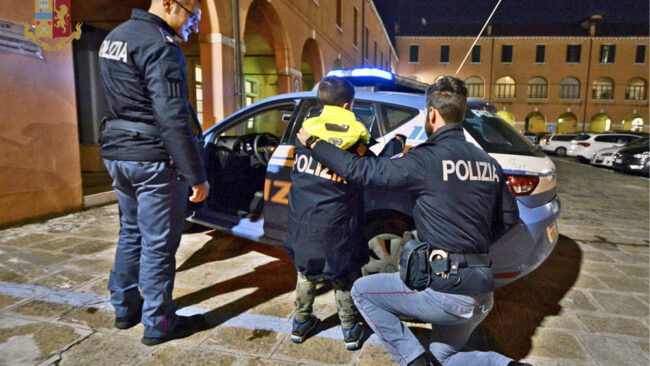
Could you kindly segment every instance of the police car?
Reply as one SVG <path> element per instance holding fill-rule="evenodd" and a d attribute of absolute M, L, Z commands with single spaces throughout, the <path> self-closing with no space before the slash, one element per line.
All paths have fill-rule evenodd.
<path fill-rule="evenodd" d="M 276 246 L 283 244 L 287 227 L 288 195 L 291 184 L 290 173 L 293 166 L 296 135 L 305 119 L 320 113 L 315 91 L 274 96 L 251 105 L 231 115 L 204 133 L 207 171 L 212 190 L 207 200 L 196 206 L 187 220 L 242 237 Z M 520 216 L 524 224 L 503 236 L 490 249 L 497 285 L 507 284 L 531 272 L 549 256 L 558 240 L 556 221 L 561 206 L 556 191 L 556 169 L 551 160 L 538 150 L 514 128 L 497 116 L 495 107 L 486 102 L 469 100 L 464 126 L 467 139 L 485 150 L 499 162 L 518 201 Z M 353 110 L 358 119 L 365 124 L 372 138 L 370 149 L 376 156 L 389 156 L 396 146 L 412 147 L 424 142 L 427 137 L 424 127 L 426 114 L 424 93 L 356 92 Z M 371 251 L 371 262 L 364 267 L 364 273 L 397 271 L 402 249 L 401 238 L 404 231 L 414 229 L 412 214 L 412 198 L 403 191 L 365 190 L 366 225 L 364 229 Z M 332 179 L 332 173 L 324 169 L 317 174 Z"/>

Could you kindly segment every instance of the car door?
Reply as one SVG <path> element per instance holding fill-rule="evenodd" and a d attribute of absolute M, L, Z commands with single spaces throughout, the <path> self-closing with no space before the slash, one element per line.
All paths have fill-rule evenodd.
<path fill-rule="evenodd" d="M 274 167 L 269 164 L 278 149 L 287 129 L 297 110 L 299 99 L 293 98 L 271 100 L 270 102 L 256 104 L 237 112 L 206 132 L 205 156 L 208 179 L 211 186 L 211 191 L 207 199 L 196 208 L 188 220 L 210 227 L 230 232 L 243 237 L 264 242 L 263 217 L 264 194 L 267 189 L 266 183 L 267 169 L 273 171 Z"/>

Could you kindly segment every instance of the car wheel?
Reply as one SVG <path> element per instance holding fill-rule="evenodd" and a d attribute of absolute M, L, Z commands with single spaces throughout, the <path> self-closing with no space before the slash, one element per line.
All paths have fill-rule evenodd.
<path fill-rule="evenodd" d="M 580 156 L 578 156 L 578 158 L 579 162 L 584 163 L 585 163 L 585 164 L 590 162 L 590 160 L 584 157 Z"/>
<path fill-rule="evenodd" d="M 562 157 L 566 156 L 566 152 L 567 152 L 566 148 L 562 147 L 560 147 L 556 149 L 555 152 L 556 155 Z"/>
<path fill-rule="evenodd" d="M 392 218 L 383 217 L 367 224 L 364 231 L 368 242 L 370 253 L 370 257 L 369 261 L 362 269 L 362 275 L 366 275 L 378 273 L 390 273 L 398 271 L 399 267 L 399 263 L 403 249 L 402 237 L 403 233 L 406 229 L 406 224 L 404 220 L 398 217 Z"/>

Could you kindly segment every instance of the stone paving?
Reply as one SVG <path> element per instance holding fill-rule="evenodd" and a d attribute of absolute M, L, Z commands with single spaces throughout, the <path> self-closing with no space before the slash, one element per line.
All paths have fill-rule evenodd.
<path fill-rule="evenodd" d="M 106 287 L 118 229 L 116 204 L 41 222 L 0 231 L 0 365 L 393 365 L 392 361 L 382 347 L 371 340 L 358 351 L 346 351 L 341 340 L 334 336 L 339 333 L 332 291 L 321 287 L 315 306 L 315 314 L 325 321 L 320 333 L 298 346 L 289 341 L 289 320 L 293 314 L 294 267 L 281 250 L 213 231 L 185 234 L 177 256 L 178 272 L 174 296 L 182 308 L 205 310 L 213 327 L 188 338 L 153 347 L 141 346 L 142 325 L 123 331 L 115 330 Z M 535 365 L 649 365 L 649 249 L 648 179 L 628 176 L 576 163 L 569 159 L 554 159 L 559 172 L 558 190 L 562 201 L 562 215 L 559 221 L 560 239 L 555 250 L 544 264 L 532 274 L 495 292 L 495 307 L 470 340 L 478 349 L 493 349 L 515 358 L 522 358 Z M 424 341 L 428 335 L 426 326 L 413 324 L 413 328 Z"/>

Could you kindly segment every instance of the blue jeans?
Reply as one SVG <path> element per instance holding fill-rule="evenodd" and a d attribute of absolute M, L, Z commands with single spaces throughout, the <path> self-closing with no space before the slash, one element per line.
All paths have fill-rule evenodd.
<path fill-rule="evenodd" d="M 493 292 L 477 295 L 462 295 L 442 293 L 429 289 L 420 292 L 409 289 L 401 280 L 398 273 L 378 274 L 361 278 L 354 283 L 351 293 L 354 301 L 367 323 L 373 330 L 394 360 L 401 365 L 406 365 L 426 351 L 406 325 L 401 322 L 400 318 L 408 319 L 432 324 L 431 342 L 429 348 L 432 355 L 443 365 L 506 365 L 512 360 L 495 352 L 461 351 L 473 331 L 488 314 L 493 305 Z"/>
<path fill-rule="evenodd" d="M 172 298 L 172 293 L 175 275 L 175 255 L 179 245 L 184 223 L 184 217 L 188 196 L 188 185 L 177 179 L 177 173 L 164 162 L 113 161 L 105 159 L 104 162 L 113 181 L 113 187 L 117 195 L 120 215 L 120 230 L 114 265 L 110 273 L 108 288 L 111 292 L 111 302 L 115 309 L 115 317 L 132 317 L 142 305 L 142 320 L 145 337 L 162 338 L 169 334 L 175 327 L 178 319 L 175 313 L 177 307 Z"/>

